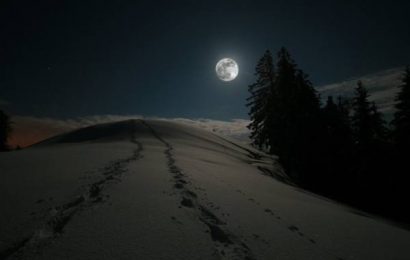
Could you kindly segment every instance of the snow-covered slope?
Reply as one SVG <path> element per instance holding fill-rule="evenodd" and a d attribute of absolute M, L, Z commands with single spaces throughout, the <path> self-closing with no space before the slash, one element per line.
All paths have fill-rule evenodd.
<path fill-rule="evenodd" d="M 0 154 L 0 226 L 0 258 L 15 259 L 410 259 L 410 232 L 352 210 L 289 185 L 286 177 L 274 158 L 206 131 L 171 122 L 148 120 L 131 120 L 122 122 L 90 127 L 56 137 L 24 150 Z"/>

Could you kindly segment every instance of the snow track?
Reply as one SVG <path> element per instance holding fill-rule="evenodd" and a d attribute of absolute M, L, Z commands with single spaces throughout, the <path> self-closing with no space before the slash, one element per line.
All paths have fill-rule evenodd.
<path fill-rule="evenodd" d="M 173 154 L 174 147 L 156 132 L 153 127 L 146 122 L 141 120 L 144 125 L 148 127 L 153 136 L 163 143 L 165 147 L 164 153 L 167 159 L 167 163 L 169 171 L 172 175 L 174 180 L 174 186 L 180 198 L 180 203 L 183 207 L 192 209 L 196 214 L 199 220 L 209 228 L 210 238 L 214 241 L 215 247 L 221 259 L 256 259 L 253 255 L 249 247 L 236 235 L 231 231 L 226 228 L 226 220 L 222 220 L 215 216 L 211 209 L 204 206 L 200 201 L 208 205 L 215 205 L 215 203 L 209 201 L 205 198 L 200 199 L 197 194 L 188 187 L 194 185 L 181 168 L 177 166 L 175 158 Z M 317 247 L 316 250 L 320 251 L 329 256 L 329 259 L 343 260 L 343 258 L 336 255 L 329 251 L 318 246 L 316 241 L 301 231 L 297 226 L 290 223 L 284 218 L 279 215 L 274 213 L 271 209 L 267 208 L 262 211 L 270 216 L 280 225 L 303 240 L 315 247 Z M 291 184 L 291 182 L 279 175 L 274 175 L 269 169 L 262 166 L 256 166 L 262 173 L 285 183 Z M 256 163 L 260 163 L 261 156 L 258 154 L 236 144 L 234 145 L 246 151 L 251 159 L 254 159 Z M 259 202 L 252 198 L 247 198 L 247 195 L 239 190 L 237 191 L 248 200 L 260 206 Z M 195 187 L 195 189 L 204 190 L 200 187 Z M 252 161 L 248 164 L 255 164 Z"/>
<path fill-rule="evenodd" d="M 64 228 L 70 221 L 74 217 L 82 211 L 93 207 L 98 203 L 105 202 L 109 196 L 104 194 L 104 189 L 121 181 L 123 173 L 127 171 L 126 168 L 129 163 L 141 159 L 143 148 L 142 144 L 133 137 L 131 140 L 137 147 L 131 156 L 126 158 L 113 161 L 103 168 L 102 175 L 98 181 L 89 184 L 87 189 L 84 193 L 69 200 L 65 203 L 50 209 L 48 218 L 44 219 L 43 224 L 37 229 L 33 231 L 31 235 L 14 244 L 0 252 L 0 259 L 11 259 L 25 257 L 31 255 L 40 253 L 42 248 L 46 246 L 56 239 L 64 232 Z"/>
<path fill-rule="evenodd" d="M 174 187 L 177 191 L 177 193 L 180 198 L 180 205 L 193 211 L 199 220 L 209 228 L 208 232 L 221 259 L 243 259 L 250 260 L 255 259 L 250 249 L 241 239 L 226 228 L 226 222 L 215 216 L 209 208 L 207 208 L 201 204 L 197 194 L 188 187 L 194 185 L 189 180 L 187 175 L 183 173 L 184 171 L 176 165 L 176 161 L 172 153 L 174 149 L 172 145 L 158 134 L 147 122 L 143 121 L 141 122 L 148 127 L 151 132 L 165 147 L 164 153 L 167 159 L 167 164 L 169 171 L 172 175 L 174 180 Z"/>

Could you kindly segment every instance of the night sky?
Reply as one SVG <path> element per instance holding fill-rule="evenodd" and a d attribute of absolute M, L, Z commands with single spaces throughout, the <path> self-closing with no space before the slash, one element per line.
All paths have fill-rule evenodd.
<path fill-rule="evenodd" d="M 253 81 L 254 65 L 267 48 L 275 52 L 284 45 L 302 69 L 309 74 L 314 84 L 318 86 L 410 63 L 410 5 L 408 1 L 189 1 L 67 1 L 2 1 L 0 3 L 0 100 L 9 102 L 5 109 L 11 114 L 61 118 L 79 117 L 88 115 L 121 114 L 167 117 L 209 118 L 218 119 L 247 118 L 247 110 L 244 105 L 247 94 L 247 85 Z M 223 57 L 235 58 L 239 65 L 239 77 L 232 82 L 222 82 L 216 77 L 214 69 L 216 62 Z"/>

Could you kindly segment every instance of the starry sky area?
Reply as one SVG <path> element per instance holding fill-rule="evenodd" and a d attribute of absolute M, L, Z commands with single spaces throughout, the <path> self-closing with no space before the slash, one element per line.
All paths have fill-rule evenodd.
<path fill-rule="evenodd" d="M 74 1 L 2 1 L 0 3 L 0 98 L 3 109 L 12 114 L 42 117 L 67 118 L 105 114 L 224 119 L 247 118 L 246 98 L 248 84 L 252 83 L 255 64 L 267 48 L 275 53 L 284 45 L 302 69 L 309 74 L 312 82 L 317 86 L 340 81 L 352 77 L 405 65 L 410 63 L 410 1 L 239 1 Z M 215 66 L 218 60 L 225 57 L 233 58 L 239 65 L 239 75 L 233 82 L 223 82 L 216 77 Z"/>

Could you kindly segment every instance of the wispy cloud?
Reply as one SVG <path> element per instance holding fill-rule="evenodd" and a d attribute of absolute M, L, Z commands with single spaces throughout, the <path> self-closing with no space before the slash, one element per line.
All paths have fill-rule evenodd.
<path fill-rule="evenodd" d="M 13 133 L 9 141 L 10 145 L 24 147 L 35 143 L 53 136 L 84 127 L 97 124 L 115 122 L 125 120 L 143 118 L 139 115 L 99 115 L 95 116 L 92 116 L 69 119 L 64 119 L 44 118 L 25 116 L 13 116 Z M 226 121 L 207 119 L 166 118 L 150 118 L 153 119 L 164 120 L 182 123 L 211 131 L 224 135 L 243 140 L 247 140 L 248 130 L 246 127 L 249 123 L 249 120 L 237 119 Z"/>
<path fill-rule="evenodd" d="M 331 95 L 335 97 L 339 95 L 348 98 L 352 97 L 358 80 L 362 81 L 364 85 L 369 91 L 370 96 L 369 100 L 376 102 L 381 112 L 385 113 L 389 119 L 394 111 L 395 98 L 399 90 L 398 86 L 401 84 L 404 68 L 400 67 L 378 72 L 362 76 L 349 79 L 345 81 L 318 87 L 317 89 L 323 98 L 326 98 Z"/>

